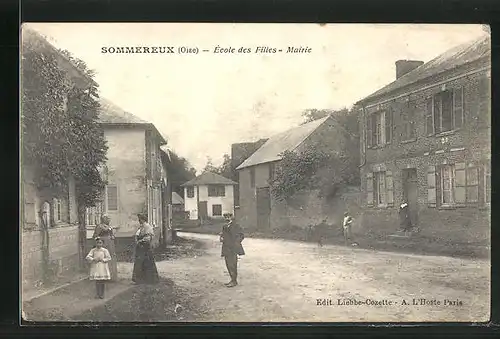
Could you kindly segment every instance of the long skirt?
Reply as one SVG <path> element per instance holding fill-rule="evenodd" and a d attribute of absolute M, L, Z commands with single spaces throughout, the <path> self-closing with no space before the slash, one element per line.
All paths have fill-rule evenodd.
<path fill-rule="evenodd" d="M 159 282 L 159 276 L 152 251 L 148 243 L 142 245 L 138 244 L 135 249 L 135 258 L 133 272 L 132 277 L 132 281 L 139 284 L 145 283 L 148 284 L 153 284 Z"/>
<path fill-rule="evenodd" d="M 111 259 L 108 263 L 109 269 L 111 276 L 110 282 L 111 281 L 116 281 L 118 278 L 117 262 L 117 258 L 115 246 L 115 241 L 106 235 L 105 237 L 100 237 L 103 241 L 103 246 L 109 251 L 111 258 Z"/>

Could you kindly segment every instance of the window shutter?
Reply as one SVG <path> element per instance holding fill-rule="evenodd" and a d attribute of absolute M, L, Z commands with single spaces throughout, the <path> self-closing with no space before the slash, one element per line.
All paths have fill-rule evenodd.
<path fill-rule="evenodd" d="M 369 206 L 373 206 L 373 173 L 369 172 L 371 173 L 367 173 L 367 180 L 366 184 L 367 190 L 367 205 Z"/>
<path fill-rule="evenodd" d="M 373 130 L 372 125 L 373 127 L 372 117 L 373 116 L 369 115 L 366 120 L 366 137 L 367 147 L 370 148 L 372 147 L 373 143 Z"/>
<path fill-rule="evenodd" d="M 433 97 L 429 98 L 428 99 L 426 103 L 426 133 L 428 136 L 434 134 L 434 128 L 433 109 Z"/>
<path fill-rule="evenodd" d="M 453 94 L 453 107 L 454 127 L 457 129 L 462 127 L 463 125 L 464 113 L 464 108 L 463 87 L 461 87 L 457 89 L 454 89 Z"/>
<path fill-rule="evenodd" d="M 386 171 L 386 183 L 387 199 L 387 203 L 389 206 L 393 206 L 394 204 L 394 195 L 393 190 L 394 192 L 393 185 L 393 178 L 392 171 Z"/>
<path fill-rule="evenodd" d="M 466 186 L 465 167 L 465 163 L 456 163 L 454 167 L 455 167 L 454 174 L 454 185 L 453 189 L 454 193 L 454 202 L 458 204 L 465 204 L 466 198 Z"/>
<path fill-rule="evenodd" d="M 479 200 L 479 169 L 475 164 L 470 164 L 466 169 L 466 198 L 467 202 L 472 203 L 477 203 Z"/>
<path fill-rule="evenodd" d="M 436 193 L 437 189 L 436 180 L 436 167 L 434 166 L 429 166 L 428 169 L 427 178 L 428 202 L 428 206 L 431 207 L 435 207 L 437 199 L 436 198 L 437 194 Z"/>
<path fill-rule="evenodd" d="M 386 139 L 386 143 L 391 143 L 392 139 L 393 125 L 393 111 L 390 107 L 385 113 L 385 129 Z"/>

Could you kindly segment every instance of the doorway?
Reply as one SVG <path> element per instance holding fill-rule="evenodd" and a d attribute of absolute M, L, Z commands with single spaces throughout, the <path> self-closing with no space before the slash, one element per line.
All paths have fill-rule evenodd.
<path fill-rule="evenodd" d="M 417 169 L 415 168 L 403 169 L 402 181 L 403 183 L 403 199 L 408 203 L 408 207 L 410 219 L 413 227 L 417 226 L 418 222 L 418 186 Z"/>
<path fill-rule="evenodd" d="M 200 201 L 198 204 L 198 214 L 201 224 L 205 224 L 208 219 L 208 212 L 207 205 L 207 201 Z"/>
<path fill-rule="evenodd" d="M 270 228 L 270 219 L 271 205 L 270 190 L 268 186 L 264 188 L 257 188 L 257 192 L 256 196 L 257 196 L 256 202 L 257 208 L 257 228 L 260 230 L 266 230 Z"/>

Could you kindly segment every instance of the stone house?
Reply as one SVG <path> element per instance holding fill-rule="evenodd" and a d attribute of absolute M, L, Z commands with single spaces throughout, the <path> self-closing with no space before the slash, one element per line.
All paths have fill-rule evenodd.
<path fill-rule="evenodd" d="M 164 229 L 164 219 L 167 181 L 167 175 L 160 146 L 166 145 L 166 141 L 153 124 L 140 119 L 132 114 L 125 111 L 106 99 L 100 98 L 101 104 L 100 123 L 103 129 L 108 148 L 107 155 L 107 160 L 104 170 L 107 185 L 104 190 L 102 202 L 86 211 L 86 224 L 90 235 L 103 213 L 110 217 L 112 225 L 117 228 L 116 237 L 127 237 L 133 235 L 138 226 L 137 213 L 147 213 L 149 222 L 155 230 L 155 246 L 162 238 Z"/>
<path fill-rule="evenodd" d="M 268 139 L 264 138 L 254 142 L 250 142 L 236 143 L 231 145 L 231 170 L 234 176 L 229 179 L 239 182 L 239 172 L 235 169 L 240 165 L 264 144 Z M 239 209 L 239 187 L 240 186 L 236 185 L 234 195 L 236 214 Z"/>
<path fill-rule="evenodd" d="M 70 276 L 76 273 L 79 267 L 79 234 L 78 211 L 74 179 L 69 176 L 65 182 L 63 191 L 58 193 L 49 188 L 41 188 L 36 186 L 36 164 L 28 164 L 21 158 L 20 189 L 20 224 L 22 231 L 20 237 L 21 242 L 20 246 L 22 265 L 21 275 L 23 290 L 28 289 L 45 278 L 52 279 L 58 276 Z M 47 55 L 55 56 L 59 68 L 65 71 L 68 81 L 73 85 L 83 89 L 90 88 L 94 83 L 92 79 L 88 77 L 44 38 L 36 32 L 23 26 L 22 33 L 22 43 L 21 56 L 29 48 Z M 21 69 L 23 66 L 23 61 L 21 61 Z"/>
<path fill-rule="evenodd" d="M 189 220 L 198 220 L 203 222 L 209 219 L 222 219 L 225 214 L 229 214 L 234 215 L 234 187 L 237 183 L 218 174 L 206 171 L 195 178 L 181 185 L 184 189 L 184 208 L 185 212 L 189 212 Z"/>
<path fill-rule="evenodd" d="M 244 228 L 264 230 L 290 225 L 304 227 L 319 222 L 322 214 L 322 203 L 315 192 L 308 192 L 299 198 L 298 206 L 289 206 L 285 203 L 276 200 L 271 194 L 270 183 L 276 172 L 276 167 L 281 159 L 280 154 L 286 151 L 293 151 L 300 152 L 310 147 L 329 152 L 341 151 L 345 147 L 346 139 L 345 135 L 340 129 L 334 118 L 328 116 L 288 130 L 271 137 L 256 151 L 241 164 L 237 168 L 239 175 L 239 222 Z"/>
<path fill-rule="evenodd" d="M 456 47 L 428 62 L 401 60 L 396 62 L 396 80 L 360 101 L 355 106 L 359 113 L 362 133 L 361 152 L 361 171 L 364 212 L 364 227 L 366 232 L 383 233 L 395 232 L 399 228 L 398 207 L 404 201 L 408 202 L 412 223 L 420 228 L 422 236 L 456 242 L 475 242 L 485 244 L 489 243 L 490 227 L 491 172 L 490 167 L 491 101 L 490 88 L 491 50 L 489 37 L 483 37 L 473 42 Z"/>

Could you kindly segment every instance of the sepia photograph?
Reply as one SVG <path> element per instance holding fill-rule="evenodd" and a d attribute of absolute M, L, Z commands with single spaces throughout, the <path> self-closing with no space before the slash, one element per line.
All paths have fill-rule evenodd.
<path fill-rule="evenodd" d="M 332 24 L 168 23 L 32 23 L 23 23 L 20 32 L 20 244 L 20 316 L 23 325 L 47 322 L 223 323 L 228 322 L 411 323 L 420 322 L 489 322 L 491 305 L 491 40 L 488 24 Z"/>

